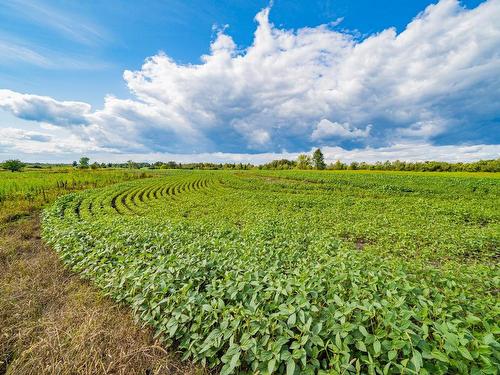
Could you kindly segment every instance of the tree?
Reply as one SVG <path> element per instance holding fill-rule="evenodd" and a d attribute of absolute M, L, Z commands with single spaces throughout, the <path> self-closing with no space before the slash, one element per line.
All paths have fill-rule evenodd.
<path fill-rule="evenodd" d="M 319 148 L 314 151 L 312 159 L 313 161 L 314 167 L 319 170 L 324 170 L 326 166 L 324 159 L 324 156 L 320 149 Z"/>
<path fill-rule="evenodd" d="M 297 168 L 300 169 L 308 169 L 310 168 L 312 164 L 311 157 L 308 155 L 304 154 L 300 154 L 297 159 Z"/>
<path fill-rule="evenodd" d="M 128 160 L 127 163 L 127 167 L 130 169 L 135 169 L 139 168 L 138 164 L 131 160 Z"/>
<path fill-rule="evenodd" d="M 73 161 L 72 164 L 72 165 L 75 169 L 78 165 L 77 161 Z"/>
<path fill-rule="evenodd" d="M 260 166 L 260 169 L 272 169 L 270 170 L 276 169 L 280 170 L 287 169 L 291 169 L 296 166 L 296 162 L 291 160 L 285 159 L 282 159 L 278 160 L 272 160 L 271 162 L 264 164 Z M 253 166 L 249 163 L 245 169 L 249 169 Z"/>
<path fill-rule="evenodd" d="M 330 169 L 337 170 L 343 170 L 347 169 L 347 166 L 339 160 L 338 159 L 335 163 L 330 165 Z"/>
<path fill-rule="evenodd" d="M 178 166 L 176 162 L 174 161 L 170 161 L 166 163 L 167 168 L 170 169 L 176 169 Z"/>
<path fill-rule="evenodd" d="M 90 159 L 87 157 L 81 157 L 79 163 L 79 168 L 82 169 L 88 169 L 89 167 L 89 163 Z"/>
<path fill-rule="evenodd" d="M 91 169 L 95 170 L 99 168 L 100 166 L 97 162 L 93 162 L 95 163 L 92 163 L 90 167 L 91 167 Z"/>
<path fill-rule="evenodd" d="M 6 160 L 2 165 L 3 168 L 12 172 L 19 171 L 26 165 L 19 160 L 17 159 L 12 159 L 10 160 Z"/>

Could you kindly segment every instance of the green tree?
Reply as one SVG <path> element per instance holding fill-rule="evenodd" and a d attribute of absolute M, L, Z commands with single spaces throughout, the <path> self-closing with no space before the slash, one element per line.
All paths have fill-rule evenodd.
<path fill-rule="evenodd" d="M 7 160 L 2 164 L 2 168 L 9 170 L 12 172 L 19 171 L 26 165 L 19 160 L 17 159 L 10 159 L 12 160 Z"/>
<path fill-rule="evenodd" d="M 297 168 L 300 169 L 310 169 L 312 165 L 311 157 L 308 155 L 304 154 L 300 154 L 297 159 Z"/>
<path fill-rule="evenodd" d="M 127 163 L 127 167 L 130 169 L 138 169 L 139 167 L 139 165 L 135 162 L 131 160 L 128 160 Z"/>
<path fill-rule="evenodd" d="M 324 160 L 324 156 L 321 150 L 319 148 L 315 150 L 312 157 L 313 163 L 315 168 L 319 170 L 322 170 L 326 168 L 326 164 Z"/>
<path fill-rule="evenodd" d="M 359 165 L 358 162 L 353 161 L 353 163 L 352 161 L 348 168 L 350 170 L 357 170 L 359 169 Z"/>
<path fill-rule="evenodd" d="M 73 161 L 72 164 L 72 165 L 75 169 L 78 165 L 77 161 Z"/>
<path fill-rule="evenodd" d="M 90 165 L 91 169 L 95 170 L 99 168 L 101 166 L 96 162 L 94 162 L 91 166 Z"/>
<path fill-rule="evenodd" d="M 331 164 L 330 165 L 330 169 L 337 170 L 343 170 L 347 169 L 347 166 L 339 160 L 338 159 L 335 163 Z"/>
<path fill-rule="evenodd" d="M 89 167 L 89 163 L 90 159 L 87 157 L 81 157 L 79 163 L 79 168 L 82 169 L 88 169 Z"/>

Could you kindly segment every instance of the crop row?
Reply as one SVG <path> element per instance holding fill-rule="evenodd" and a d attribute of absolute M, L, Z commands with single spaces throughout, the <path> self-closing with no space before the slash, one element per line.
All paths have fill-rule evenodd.
<path fill-rule="evenodd" d="M 59 214 L 62 218 L 71 219 L 86 220 L 99 216 L 112 214 L 125 215 L 139 215 L 149 210 L 156 205 L 164 203 L 164 199 L 176 199 L 180 194 L 194 192 L 208 187 L 209 181 L 205 179 L 197 179 L 190 181 L 176 181 L 166 184 L 164 180 L 152 180 L 147 183 L 130 183 L 122 184 L 112 189 L 94 190 L 93 192 L 79 193 L 71 195 L 64 199 L 65 203 L 61 204 Z"/>
<path fill-rule="evenodd" d="M 222 373 L 346 373 L 497 374 L 499 365 L 498 318 L 500 307 L 498 298 L 499 180 L 466 178 L 439 179 L 414 175 L 370 174 L 364 179 L 357 175 L 313 172 L 178 172 L 164 177 L 130 182 L 62 197 L 44 215 L 44 236 L 72 269 L 93 281 L 113 298 L 131 305 L 138 318 L 156 329 L 166 345 L 176 346 L 186 357 L 218 369 Z"/>

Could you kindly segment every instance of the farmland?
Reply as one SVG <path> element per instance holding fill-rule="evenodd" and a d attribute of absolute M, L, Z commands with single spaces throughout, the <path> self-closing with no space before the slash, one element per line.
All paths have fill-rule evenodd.
<path fill-rule="evenodd" d="M 0 172 L 0 189 L 2 196 L 0 203 L 0 374 L 116 374 L 200 374 L 190 363 L 180 363 L 179 359 L 159 346 L 150 329 L 143 329 L 134 323 L 129 309 L 103 296 L 102 292 L 64 267 L 57 254 L 40 239 L 40 211 L 42 207 L 52 204 L 55 198 L 78 190 L 99 187 L 123 181 L 158 176 L 159 171 L 150 171 L 125 169 L 83 170 L 65 167 L 48 167 L 41 169 L 29 168 L 22 172 Z"/>
<path fill-rule="evenodd" d="M 414 374 L 497 373 L 499 364 L 498 324 L 499 302 L 498 244 L 500 237 L 500 182 L 498 174 L 328 171 L 250 171 L 166 171 L 155 177 L 127 181 L 62 196 L 43 213 L 43 238 L 54 248 L 67 266 L 102 289 L 108 296 L 131 307 L 138 319 L 153 328 L 164 345 L 178 350 L 186 358 L 223 373 L 346 373 Z"/>
<path fill-rule="evenodd" d="M 33 169 L 20 173 L 13 173 L 6 171 L 0 171 L 0 202 L 1 208 L 0 223 L 5 220 L 8 214 L 17 215 L 24 215 L 36 209 L 49 202 L 52 202 L 57 196 L 77 190 L 100 187 L 119 182 L 140 178 L 150 177 L 154 175 L 152 171 L 147 172 L 136 170 L 123 170 L 115 169 L 91 171 L 87 170 L 81 170 L 70 168 L 52 168 L 48 169 Z M 157 175 L 159 171 L 155 171 Z"/>

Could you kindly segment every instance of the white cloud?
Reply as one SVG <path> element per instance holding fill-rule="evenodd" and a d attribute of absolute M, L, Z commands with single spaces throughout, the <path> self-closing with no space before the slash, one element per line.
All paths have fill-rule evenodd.
<path fill-rule="evenodd" d="M 77 154 L 99 152 L 112 152 L 112 150 L 97 146 L 90 141 L 82 138 L 63 129 L 59 129 L 57 133 L 28 131 L 23 129 L 9 127 L 5 128 L 0 128 L 0 155 L 5 155 L 18 158 L 22 154 L 24 159 L 30 159 L 34 156 L 33 161 L 40 160 L 50 160 L 52 155 L 58 155 L 63 158 L 65 154 Z"/>
<path fill-rule="evenodd" d="M 79 125 L 70 127 L 76 135 L 98 146 L 126 153 L 232 153 L 297 151 L 311 149 L 319 140 L 323 146 L 361 147 L 366 144 L 368 152 L 376 147 L 413 142 L 432 145 L 438 135 L 441 142 L 468 143 L 499 143 L 495 130 L 498 126 L 500 90 L 500 0 L 488 0 L 472 10 L 463 9 L 457 0 L 442 0 L 420 14 L 399 34 L 391 28 L 360 41 L 326 25 L 296 30 L 278 29 L 269 20 L 269 8 L 262 10 L 255 18 L 258 24 L 252 45 L 242 51 L 230 36 L 220 31 L 211 45 L 210 54 L 203 56 L 200 64 L 178 64 L 164 52 L 148 58 L 139 71 L 124 71 L 123 77 L 134 98 L 125 100 L 108 95 L 101 110 L 91 111 L 90 106 L 79 102 L 59 102 L 46 97 L 19 94 L 6 90 L 0 91 L 0 107 L 24 119 L 48 122 L 58 126 Z"/>
<path fill-rule="evenodd" d="M 338 147 L 328 147 L 322 148 L 326 162 L 332 163 L 338 160 L 349 163 L 354 161 L 361 162 L 372 162 L 390 160 L 421 161 L 432 160 L 439 161 L 462 162 L 491 159 L 497 159 L 500 155 L 500 145 L 449 146 L 436 146 L 426 143 L 403 143 L 375 149 L 371 147 L 348 150 Z M 185 154 L 152 153 L 146 154 L 130 154 L 126 155 L 115 154 L 111 156 L 112 160 L 118 161 L 125 161 L 129 159 L 151 162 L 159 160 L 175 160 L 179 162 L 224 162 L 263 164 L 272 160 L 284 158 L 294 160 L 300 153 L 290 153 L 286 152 L 276 153 L 260 153 L 256 154 L 240 153 L 227 153 L 217 152 L 215 153 Z M 95 155 L 102 161 L 108 160 L 108 155 L 102 156 Z M 312 154 L 314 148 L 307 152 Z"/>
<path fill-rule="evenodd" d="M 0 128 L 0 134 L 2 139 L 6 144 L 8 140 L 11 142 L 15 140 L 26 140 L 40 142 L 45 142 L 50 141 L 52 137 L 49 134 L 37 132 L 22 130 L 24 129 L 10 128 Z"/>
<path fill-rule="evenodd" d="M 91 110 L 91 106 L 87 103 L 71 101 L 58 101 L 46 96 L 42 96 L 26 94 L 22 94 L 9 90 L 2 89 L 0 92 L 0 108 L 7 110 L 16 116 L 23 119 L 49 123 L 60 126 L 81 125 L 87 124 L 88 122 L 85 116 L 89 114 Z"/>
<path fill-rule="evenodd" d="M 337 160 L 341 160 L 346 162 L 358 161 L 372 162 L 389 160 L 418 161 L 437 161 L 462 162 L 491 159 L 496 159 L 500 157 L 500 145 L 482 145 L 462 146 L 448 145 L 438 146 L 427 143 L 399 143 L 390 146 L 377 148 L 370 147 L 348 150 L 338 147 L 326 147 L 322 149 L 326 160 L 330 162 Z"/>
<path fill-rule="evenodd" d="M 355 139 L 364 138 L 368 137 L 371 129 L 371 125 L 367 125 L 365 129 L 361 129 L 352 127 L 349 123 L 344 123 L 332 122 L 326 119 L 322 119 L 317 125 L 312 133 L 311 138 L 316 141 L 317 140 L 325 140 L 333 138 L 350 139 Z"/>
<path fill-rule="evenodd" d="M 350 125 L 343 138 L 367 138 L 360 128 L 371 122 L 375 134 L 371 139 L 374 144 L 389 143 L 393 136 L 428 139 L 445 132 L 452 123 L 455 130 L 468 126 L 475 121 L 486 121 L 497 115 L 494 103 L 500 96 L 500 57 L 491 51 L 500 49 L 500 27 L 495 20 L 500 14 L 499 2 L 490 1 L 472 10 L 464 10 L 456 1 L 444 0 L 419 15 L 399 36 L 391 28 L 358 43 L 349 35 L 322 26 L 291 31 L 275 28 L 268 20 L 269 9 L 265 9 L 256 16 L 258 24 L 253 43 L 248 49 L 239 52 L 230 37 L 220 31 L 212 45 L 211 54 L 203 57 L 203 63 L 198 65 L 180 65 L 163 53 L 149 58 L 139 71 L 125 71 L 124 76 L 128 86 L 142 104 L 134 116 L 162 117 L 161 127 L 176 132 L 176 137 L 197 137 L 205 146 L 205 150 L 213 150 L 214 138 L 224 134 L 240 149 L 272 150 L 307 146 L 305 139 L 317 140 L 321 132 L 314 127 L 322 119 L 327 118 L 333 123 Z M 429 133 L 430 127 L 415 124 L 438 124 L 435 133 Z M 478 106 L 471 105 L 471 101 L 480 102 Z M 113 111 L 112 105 L 102 111 Z M 337 136 L 342 130 L 337 126 Z"/>
<path fill-rule="evenodd" d="M 158 152 L 150 153 L 123 153 L 97 147 L 95 145 L 82 143 L 80 139 L 73 136 L 65 138 L 62 143 L 52 140 L 48 143 L 32 141 L 19 143 L 20 134 L 8 135 L 0 129 L 0 161 L 14 157 L 18 158 L 21 152 L 24 160 L 28 162 L 70 162 L 84 155 L 90 156 L 93 161 L 104 162 L 124 162 L 131 160 L 149 162 L 173 160 L 184 163 L 192 162 L 245 163 L 262 164 L 277 159 L 296 159 L 299 153 L 280 152 L 276 153 L 226 153 L 222 152 L 190 154 L 162 153 Z M 390 146 L 378 148 L 371 147 L 348 150 L 338 147 L 324 147 L 322 150 L 328 163 L 338 160 L 348 163 L 353 161 L 362 162 L 372 162 L 389 160 L 420 161 L 433 160 L 455 162 L 465 162 L 483 159 L 497 159 L 500 154 L 500 145 L 448 146 L 437 146 L 426 143 L 402 143 Z M 314 152 L 311 148 L 308 153 Z"/>
<path fill-rule="evenodd" d="M 427 139 L 440 134 L 444 132 L 446 127 L 446 121 L 439 119 L 427 121 L 420 121 L 405 128 L 400 128 L 396 129 L 396 133 L 403 137 L 412 138 Z"/>

